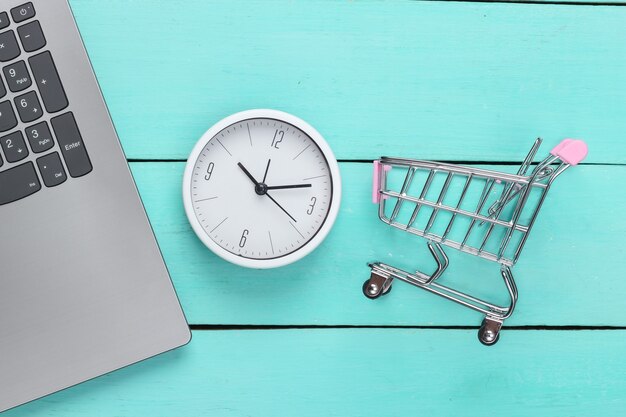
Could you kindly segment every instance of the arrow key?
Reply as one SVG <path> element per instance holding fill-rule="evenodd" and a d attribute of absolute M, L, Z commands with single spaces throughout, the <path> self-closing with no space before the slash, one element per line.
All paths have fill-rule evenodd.
<path fill-rule="evenodd" d="M 1 138 L 0 139 L 0 145 L 2 148 L 6 157 L 7 161 L 11 163 L 19 161 L 27 157 L 29 153 L 25 143 L 24 138 L 21 132 L 17 131 Z"/>
<path fill-rule="evenodd" d="M 23 123 L 27 123 L 36 120 L 41 117 L 43 113 L 41 107 L 39 100 L 36 93 L 33 90 L 25 94 L 14 98 L 15 105 L 18 111 L 19 116 Z"/>

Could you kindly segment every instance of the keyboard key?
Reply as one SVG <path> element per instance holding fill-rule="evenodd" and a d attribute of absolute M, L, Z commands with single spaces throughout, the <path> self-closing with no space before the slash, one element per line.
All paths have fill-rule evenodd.
<path fill-rule="evenodd" d="M 12 60 L 19 56 L 21 52 L 17 42 L 17 40 L 13 31 L 9 30 L 0 34 L 0 62 L 6 62 Z"/>
<path fill-rule="evenodd" d="M 23 47 L 26 52 L 32 52 L 42 48 L 46 45 L 46 40 L 40 25 L 39 21 L 34 21 L 19 27 L 17 30 Z"/>
<path fill-rule="evenodd" d="M 8 14 L 6 12 L 2 12 L 1 14 L 0 12 L 0 29 L 3 29 L 9 26 L 10 24 L 10 22 Z"/>
<path fill-rule="evenodd" d="M 57 152 L 52 153 L 37 159 L 37 163 L 44 183 L 47 187 L 54 187 L 66 181 L 67 177 L 60 158 Z"/>
<path fill-rule="evenodd" d="M 20 96 L 14 98 L 15 105 L 18 111 L 18 113 L 22 122 L 27 123 L 35 120 L 41 117 L 43 113 L 41 107 L 39 100 L 35 92 L 33 91 L 27 93 Z"/>
<path fill-rule="evenodd" d="M 48 126 L 47 122 L 44 121 L 30 127 L 25 130 L 26 136 L 30 144 L 31 148 L 34 153 L 40 153 L 46 151 L 54 146 L 54 141 L 51 133 Z"/>
<path fill-rule="evenodd" d="M 66 96 L 50 52 L 44 52 L 28 59 L 35 81 L 37 85 L 46 109 L 50 114 L 65 109 L 68 105 L 68 101 Z"/>
<path fill-rule="evenodd" d="M 1 80 L 0 82 L 0 98 L 4 97 L 7 93 L 7 92 Z"/>
<path fill-rule="evenodd" d="M 69 112 L 51 119 L 51 123 L 55 134 L 63 155 L 66 165 L 71 177 L 79 177 L 91 172 L 92 166 L 74 117 L 72 113 Z"/>
<path fill-rule="evenodd" d="M 29 2 L 19 6 L 11 9 L 11 14 L 15 22 L 18 23 L 31 18 L 35 16 L 35 10 L 31 2 Z"/>
<path fill-rule="evenodd" d="M 18 124 L 15 114 L 11 105 L 10 101 L 5 101 L 0 103 L 0 132 L 4 132 L 9 130 L 15 127 Z"/>
<path fill-rule="evenodd" d="M 24 61 L 19 61 L 8 66 L 4 67 L 3 71 L 9 88 L 12 92 L 18 92 L 30 87 L 32 83 L 28 70 Z"/>
<path fill-rule="evenodd" d="M 28 162 L 0 173 L 0 205 L 7 204 L 18 200 L 33 194 L 41 189 L 41 185 L 38 179 L 34 166 L 32 162 Z"/>
<path fill-rule="evenodd" d="M 6 158 L 8 162 L 12 163 L 17 162 L 27 157 L 29 153 L 24 140 L 22 133 L 18 131 L 0 138 L 0 145 L 4 152 Z"/>

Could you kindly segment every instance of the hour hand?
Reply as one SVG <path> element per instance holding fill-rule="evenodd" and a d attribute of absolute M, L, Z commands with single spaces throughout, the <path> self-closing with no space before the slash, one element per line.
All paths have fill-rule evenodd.
<path fill-rule="evenodd" d="M 291 189 L 304 188 L 309 188 L 313 185 L 309 184 L 297 184 L 295 185 L 288 185 L 272 186 L 268 186 L 267 189 L 268 190 Z"/>
<path fill-rule="evenodd" d="M 238 162 L 238 164 L 237 164 L 246 175 L 255 185 L 255 186 L 259 184 L 248 170 L 244 167 L 242 163 Z"/>

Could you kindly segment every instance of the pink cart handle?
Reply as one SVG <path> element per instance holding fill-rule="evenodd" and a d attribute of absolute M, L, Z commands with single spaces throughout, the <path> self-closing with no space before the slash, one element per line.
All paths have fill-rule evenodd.
<path fill-rule="evenodd" d="M 552 149 L 550 153 L 554 156 L 557 156 L 558 158 L 558 152 L 566 145 L 574 140 L 575 139 L 567 138 L 565 139 L 564 139 L 557 145 Z"/>
<path fill-rule="evenodd" d="M 560 142 L 557 146 L 552 149 L 551 154 L 557 157 L 566 163 L 574 166 L 584 160 L 588 153 L 588 148 L 585 142 L 581 140 L 567 138 Z"/>
<path fill-rule="evenodd" d="M 376 204 L 380 203 L 381 198 L 380 187 L 380 181 L 382 172 L 381 171 L 381 167 L 385 171 L 389 171 L 392 167 L 388 165 L 383 165 L 377 160 L 373 161 L 374 167 L 373 173 L 372 196 L 372 201 Z M 387 198 L 386 196 L 382 196 L 383 200 Z"/>

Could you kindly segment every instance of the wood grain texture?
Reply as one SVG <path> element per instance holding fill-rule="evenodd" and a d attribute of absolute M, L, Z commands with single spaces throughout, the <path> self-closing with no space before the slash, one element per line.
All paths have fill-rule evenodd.
<path fill-rule="evenodd" d="M 626 37 L 626 7 L 451 2 L 255 1 L 113 1 L 71 0 L 74 12 L 129 158 L 185 159 L 199 135 L 221 118 L 246 108 L 276 108 L 296 114 L 311 123 L 326 137 L 340 159 L 373 158 L 386 154 L 426 159 L 496 161 L 522 159 L 532 139 L 540 135 L 553 143 L 564 137 L 583 137 L 591 143 L 590 162 L 626 163 L 626 142 L 621 139 L 626 128 L 626 56 L 623 52 L 623 41 Z"/>
<path fill-rule="evenodd" d="M 6 413 L 5 417 L 82 416 L 167 417 L 176 416 L 214 417 L 253 416 L 257 417 L 294 416 L 409 416 L 427 415 L 448 416 L 501 415 L 526 417 L 530 414 L 544 416 L 586 416 L 621 417 L 626 406 L 623 353 L 626 349 L 626 332 L 622 331 L 509 331 L 498 345 L 488 348 L 476 343 L 474 331 L 410 330 L 325 330 L 305 331 L 195 332 L 192 343 L 186 347 Z"/>
<path fill-rule="evenodd" d="M 342 206 L 336 223 L 327 240 L 309 257 L 287 267 L 266 271 L 245 269 L 224 262 L 203 246 L 190 229 L 182 207 L 181 194 L 183 163 L 132 163 L 131 167 L 189 321 L 196 324 L 295 324 L 478 325 L 482 319 L 480 315 L 400 282 L 389 296 L 374 301 L 366 299 L 361 292 L 361 285 L 369 276 L 368 261 L 379 260 L 409 269 L 434 270 L 434 263 L 427 250 L 425 240 L 391 228 L 378 220 L 376 208 L 371 202 L 371 164 L 340 163 L 344 192 Z M 520 260 L 514 269 L 520 292 L 520 300 L 515 315 L 506 323 L 510 325 L 626 325 L 622 301 L 625 283 L 614 274 L 626 268 L 622 241 L 626 231 L 626 222 L 621 212 L 626 205 L 626 194 L 615 191 L 615 185 L 626 182 L 626 166 L 579 166 L 568 171 L 555 182 Z M 504 303 L 506 299 L 497 264 L 449 249 L 451 265 L 444 278 L 464 289 Z M 515 171 L 516 167 L 497 166 L 499 170 Z"/>

